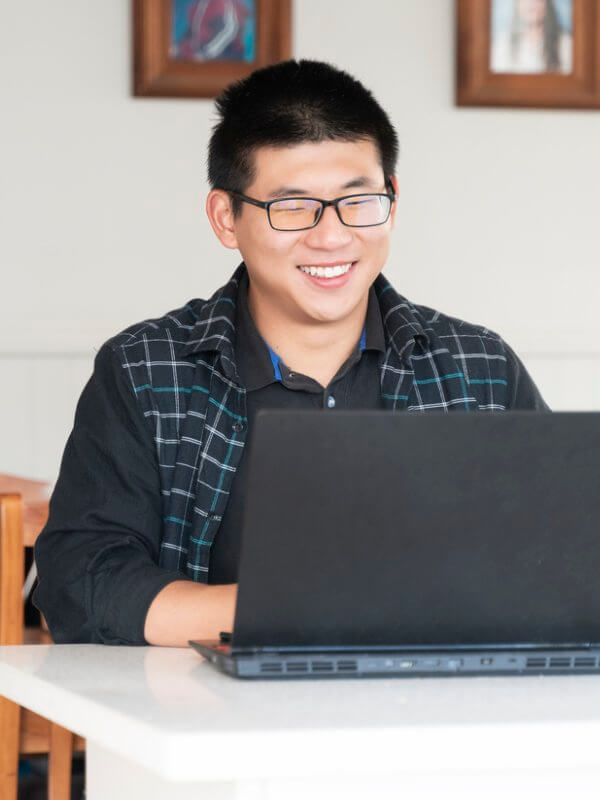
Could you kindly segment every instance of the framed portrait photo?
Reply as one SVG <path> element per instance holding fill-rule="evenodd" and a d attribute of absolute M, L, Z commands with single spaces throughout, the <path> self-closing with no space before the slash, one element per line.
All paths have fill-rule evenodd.
<path fill-rule="evenodd" d="M 135 96 L 176 97 L 214 97 L 230 82 L 241 79 L 257 68 L 291 57 L 291 0 L 132 0 L 134 47 L 133 91 Z"/>
<path fill-rule="evenodd" d="M 600 109 L 600 0 L 456 0 L 457 20 L 456 101 L 459 106 L 511 106 Z"/>

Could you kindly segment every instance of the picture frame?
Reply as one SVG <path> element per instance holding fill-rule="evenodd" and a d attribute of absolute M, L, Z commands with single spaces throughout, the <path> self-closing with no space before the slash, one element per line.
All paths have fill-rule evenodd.
<path fill-rule="evenodd" d="M 461 106 L 510 106 L 515 107 L 600 109 L 600 2 L 596 0 L 456 0 L 456 105 Z"/>
<path fill-rule="evenodd" d="M 291 57 L 291 0 L 168 0 L 132 0 L 133 32 L 133 95 L 140 97 L 208 98 L 217 96 L 229 83 L 243 78 L 256 69 Z"/>

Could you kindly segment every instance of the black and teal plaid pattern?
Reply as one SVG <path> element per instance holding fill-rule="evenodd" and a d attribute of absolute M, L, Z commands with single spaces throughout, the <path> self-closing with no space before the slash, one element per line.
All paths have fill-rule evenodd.
<path fill-rule="evenodd" d="M 159 319 L 146 320 L 125 330 L 108 341 L 126 373 L 155 445 L 162 494 L 164 527 L 159 564 L 169 570 L 180 570 L 196 581 L 207 582 L 211 545 L 219 527 L 248 434 L 245 389 L 241 386 L 235 363 L 235 306 L 240 278 L 246 268 L 242 262 L 227 284 L 206 301 L 197 299 Z M 405 300 L 381 274 L 375 282 L 386 338 L 386 349 L 380 372 L 382 398 L 386 408 L 399 412 L 504 411 L 508 406 L 507 347 L 498 335 L 483 327 L 469 324 Z"/>

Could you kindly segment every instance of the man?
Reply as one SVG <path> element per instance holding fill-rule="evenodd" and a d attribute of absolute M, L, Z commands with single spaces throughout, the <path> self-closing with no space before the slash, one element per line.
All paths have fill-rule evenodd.
<path fill-rule="evenodd" d="M 231 630 L 235 605 L 241 517 L 246 481 L 245 445 L 257 408 L 322 408 L 325 414 L 340 408 L 379 408 L 400 411 L 501 411 L 508 408 L 548 410 L 518 357 L 497 334 L 405 300 L 382 275 L 395 218 L 397 137 L 388 116 L 359 81 L 327 64 L 313 61 L 288 61 L 258 71 L 227 89 L 216 101 L 221 117 L 210 139 L 208 169 L 211 188 L 205 205 L 210 223 L 224 247 L 239 250 L 244 259 L 229 281 L 208 300 L 195 299 L 159 319 L 142 321 L 107 341 L 96 356 L 93 375 L 82 393 L 52 499 L 49 521 L 34 549 L 40 578 L 33 601 L 44 614 L 55 641 L 186 646 L 188 639 L 215 638 L 220 630 Z"/>

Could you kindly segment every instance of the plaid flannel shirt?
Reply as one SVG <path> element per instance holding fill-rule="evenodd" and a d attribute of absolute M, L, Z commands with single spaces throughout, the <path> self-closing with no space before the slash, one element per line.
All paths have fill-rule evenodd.
<path fill-rule="evenodd" d="M 246 267 L 242 262 L 229 281 L 208 300 L 197 299 L 159 319 L 146 320 L 125 330 L 105 343 L 114 351 L 131 387 L 154 442 L 162 492 L 163 528 L 159 565 L 170 571 L 180 571 L 193 580 L 207 583 L 211 546 L 219 527 L 248 434 L 245 390 L 240 381 L 235 362 L 235 306 L 239 281 Z M 421 305 L 414 305 L 397 293 L 381 273 L 374 284 L 380 306 L 387 347 L 380 368 L 381 393 L 385 408 L 395 411 L 422 412 L 478 411 L 497 412 L 510 407 L 511 388 L 506 363 L 515 356 L 500 336 L 486 328 L 461 321 Z"/>

